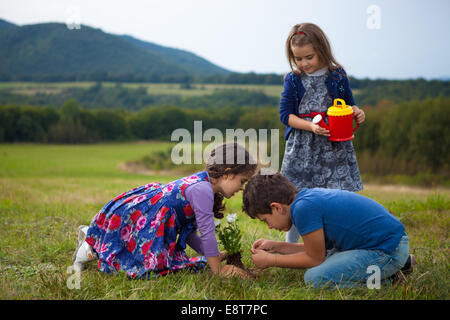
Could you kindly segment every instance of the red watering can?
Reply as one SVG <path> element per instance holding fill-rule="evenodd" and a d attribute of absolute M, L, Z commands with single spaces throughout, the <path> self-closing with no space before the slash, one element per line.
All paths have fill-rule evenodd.
<path fill-rule="evenodd" d="M 328 120 L 329 124 L 327 125 L 322 118 L 320 114 L 315 116 L 312 121 L 314 123 L 330 131 L 329 141 L 345 141 L 352 140 L 354 137 L 353 132 L 357 130 L 359 126 L 359 124 L 353 129 L 353 110 L 350 106 L 346 105 L 344 99 L 334 99 L 333 106 L 329 107 L 327 112 Z"/>

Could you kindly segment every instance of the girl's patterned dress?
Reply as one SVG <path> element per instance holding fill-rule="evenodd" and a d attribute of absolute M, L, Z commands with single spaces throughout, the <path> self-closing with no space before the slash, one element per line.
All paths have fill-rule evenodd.
<path fill-rule="evenodd" d="M 358 191 L 363 189 L 356 157 L 352 142 L 353 141 L 333 142 L 327 139 L 329 137 L 317 135 L 309 131 L 297 129 L 293 129 L 286 143 L 284 156 L 282 164 L 281 173 L 299 189 L 304 188 L 312 188 L 317 187 L 339 189 L 351 191 Z M 317 71 L 314 75 L 302 75 L 301 80 L 305 89 L 305 93 L 299 105 L 299 114 L 309 114 L 312 112 L 326 112 L 329 106 L 333 104 L 324 81 L 327 77 L 325 68 Z M 305 117 L 304 120 L 313 120 L 309 117 Z"/>
<path fill-rule="evenodd" d="M 206 265 L 206 258 L 202 256 L 190 258 L 185 253 L 187 237 L 196 230 L 196 225 L 194 212 L 185 197 L 185 188 L 201 181 L 209 181 L 208 174 L 204 171 L 193 175 L 176 180 L 165 185 L 155 182 L 133 189 L 118 196 L 106 204 L 95 216 L 87 232 L 86 241 L 98 255 L 98 268 L 102 271 L 108 273 L 123 271 L 131 278 L 147 278 L 165 274 L 187 268 L 197 272 Z"/>

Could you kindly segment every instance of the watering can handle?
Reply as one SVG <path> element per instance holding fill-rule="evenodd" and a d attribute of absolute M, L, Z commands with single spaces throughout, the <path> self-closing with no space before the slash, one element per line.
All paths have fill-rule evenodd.
<path fill-rule="evenodd" d="M 337 98 L 335 99 L 334 100 L 333 107 L 341 107 L 339 108 L 347 107 L 345 101 L 343 99 Z M 342 103 L 339 105 L 336 103 L 338 102 Z"/>
<path fill-rule="evenodd" d="M 357 125 L 353 130 L 352 132 L 355 132 L 359 127 L 359 123 L 357 123 Z"/>

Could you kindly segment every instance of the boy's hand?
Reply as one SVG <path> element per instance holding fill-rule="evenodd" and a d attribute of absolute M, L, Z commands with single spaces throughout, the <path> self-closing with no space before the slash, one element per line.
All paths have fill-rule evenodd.
<path fill-rule="evenodd" d="M 275 241 L 271 240 L 261 239 L 257 239 L 259 240 L 255 241 L 253 245 L 252 244 L 251 252 L 255 254 L 256 250 L 263 250 L 269 252 L 276 252 L 274 249 L 275 245 Z"/>
<path fill-rule="evenodd" d="M 228 278 L 233 277 L 238 277 L 246 279 L 248 279 L 248 275 L 246 271 L 240 268 L 233 265 L 226 265 L 221 268 L 220 275 L 224 276 Z"/>
<path fill-rule="evenodd" d="M 365 121 L 365 115 L 364 111 L 360 109 L 356 106 L 352 106 L 353 112 L 354 112 L 354 116 L 356 119 L 357 124 L 360 124 Z"/>
<path fill-rule="evenodd" d="M 263 250 L 257 249 L 255 249 L 253 254 L 252 256 L 252 260 L 254 264 L 257 268 L 264 269 L 275 265 L 275 255 Z"/>

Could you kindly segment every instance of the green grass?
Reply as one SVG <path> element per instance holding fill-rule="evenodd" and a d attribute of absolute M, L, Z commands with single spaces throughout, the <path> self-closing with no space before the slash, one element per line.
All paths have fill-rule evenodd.
<path fill-rule="evenodd" d="M 163 142 L 71 145 L 0 144 L 0 273 L 0 299 L 449 299 L 449 227 L 450 190 L 441 188 L 430 189 L 381 186 L 368 186 L 362 193 L 382 203 L 405 224 L 410 240 L 411 252 L 417 256 L 418 265 L 414 273 L 409 277 L 406 285 L 378 290 L 360 289 L 332 290 L 316 290 L 306 287 L 303 280 L 304 270 L 291 270 L 271 268 L 264 271 L 258 280 L 229 279 L 213 276 L 207 271 L 197 274 L 183 272 L 153 280 L 129 280 L 122 275 L 112 276 L 98 272 L 95 262 L 82 272 L 80 289 L 69 289 L 66 282 L 71 279 L 66 269 L 71 265 L 72 254 L 76 244 L 77 225 L 89 223 L 94 215 L 105 203 L 118 194 L 151 181 L 168 182 L 178 177 L 172 176 L 148 176 L 136 173 L 131 174 L 118 170 L 119 163 L 139 159 L 150 153 L 165 150 L 170 144 Z M 284 240 L 284 234 L 267 228 L 263 223 L 249 218 L 241 212 L 241 193 L 227 201 L 227 212 L 237 212 L 243 232 L 243 263 L 251 267 L 250 245 L 259 237 Z M 195 255 L 192 250 L 188 248 L 188 254 Z"/>
<path fill-rule="evenodd" d="M 180 95 L 184 97 L 199 96 L 213 93 L 214 91 L 235 89 L 255 91 L 261 91 L 270 96 L 280 97 L 283 88 L 281 83 L 278 85 L 261 85 L 241 84 L 237 85 L 229 84 L 191 84 L 189 89 L 184 88 L 182 84 L 158 83 L 123 83 L 122 86 L 126 88 L 137 88 L 141 87 L 146 88 L 148 94 L 155 95 Z M 35 82 L 0 82 L 0 89 L 6 89 L 12 93 L 32 95 L 37 93 L 56 94 L 60 93 L 63 89 L 75 87 L 77 88 L 87 89 L 97 84 L 94 82 L 65 82 L 57 83 Z M 116 83 L 110 82 L 102 82 L 103 87 L 111 87 L 116 86 Z"/>

